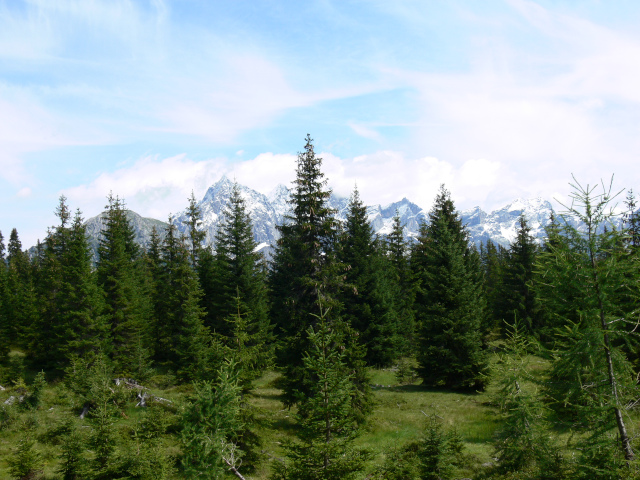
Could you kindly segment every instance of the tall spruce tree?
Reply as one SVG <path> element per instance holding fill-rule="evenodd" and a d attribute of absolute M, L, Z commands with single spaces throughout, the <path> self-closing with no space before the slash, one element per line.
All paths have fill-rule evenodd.
<path fill-rule="evenodd" d="M 257 246 L 253 234 L 252 223 L 238 185 L 234 183 L 229 201 L 223 212 L 223 220 L 216 235 L 215 252 L 212 264 L 214 283 L 214 289 L 209 300 L 213 312 L 211 329 L 222 336 L 223 341 L 232 348 L 242 344 L 242 348 L 252 352 L 250 363 L 242 365 L 242 378 L 246 381 L 251 377 L 258 377 L 272 361 L 273 353 L 272 327 L 269 320 L 265 265 L 263 255 L 256 251 Z M 243 387 L 248 387 L 245 381 Z"/>
<path fill-rule="evenodd" d="M 34 283 L 32 266 L 27 253 L 22 250 L 22 245 L 15 227 L 11 232 L 8 244 L 8 256 L 7 293 L 6 297 L 7 303 L 7 321 L 9 325 L 8 329 L 11 343 L 27 349 L 37 328 L 38 318 L 37 297 Z"/>
<path fill-rule="evenodd" d="M 106 326 L 102 315 L 103 299 L 92 270 L 91 256 L 81 213 L 77 212 L 72 223 L 65 196 L 61 196 L 56 212 L 61 224 L 50 230 L 44 244 L 44 250 L 40 258 L 38 280 L 38 302 L 40 306 L 39 324 L 33 336 L 30 349 L 34 361 L 39 367 L 60 372 L 67 368 L 72 355 L 83 356 L 90 353 L 94 354 L 106 347 Z"/>
<path fill-rule="evenodd" d="M 640 249 L 640 214 L 637 207 L 635 196 L 632 189 L 630 189 L 627 194 L 624 204 L 625 204 L 626 210 L 623 216 L 623 219 L 627 234 L 627 242 L 631 249 L 636 250 Z"/>
<path fill-rule="evenodd" d="M 330 269 L 337 228 L 334 212 L 328 204 L 331 191 L 326 188 L 326 180 L 321 170 L 322 158 L 316 157 L 311 137 L 307 134 L 304 152 L 298 154 L 296 178 L 289 203 L 291 210 L 286 216 L 283 224 L 277 227 L 280 234 L 273 257 L 269 280 L 271 295 L 271 310 L 277 333 L 281 341 L 278 361 L 285 368 L 284 387 L 286 404 L 291 405 L 296 401 L 294 393 L 299 387 L 304 377 L 303 353 L 307 347 L 306 331 L 309 326 L 315 323 L 315 315 L 319 314 L 317 302 L 318 297 L 327 297 L 333 293 L 325 278 Z"/>
<path fill-rule="evenodd" d="M 387 254 L 390 265 L 390 274 L 394 277 L 390 287 L 394 293 L 395 303 L 400 333 L 401 342 L 398 346 L 398 353 L 403 356 L 412 355 L 415 351 L 416 346 L 415 339 L 416 328 L 413 304 L 415 295 L 415 291 L 408 257 L 409 249 L 404 236 L 404 229 L 398 212 L 396 211 L 393 221 L 392 229 L 387 239 Z"/>
<path fill-rule="evenodd" d="M 533 269 L 537 253 L 537 246 L 525 216 L 522 214 L 518 220 L 518 227 L 516 239 L 509 247 L 502 284 L 503 320 L 511 325 L 516 317 L 530 335 L 539 336 L 540 320 L 536 299 L 533 289 Z"/>
<path fill-rule="evenodd" d="M 285 218 L 283 225 L 277 226 L 281 235 L 275 249 L 269 279 L 271 295 L 271 312 L 280 341 L 278 360 L 284 368 L 283 383 L 285 405 L 293 405 L 299 398 L 297 392 L 310 388 L 303 360 L 304 352 L 308 350 L 307 329 L 316 324 L 320 309 L 319 302 L 337 311 L 339 307 L 338 294 L 343 284 L 344 266 L 335 260 L 335 247 L 338 226 L 328 202 L 331 192 L 326 187 L 326 181 L 320 169 L 323 160 L 315 155 L 312 139 L 307 135 L 304 151 L 298 155 L 296 178 L 290 202 L 291 211 Z M 370 403 L 363 359 L 364 353 L 356 340 L 357 336 L 349 324 L 340 320 L 336 311 L 335 327 L 345 332 L 346 363 L 352 368 L 357 385 L 358 409 L 365 411 Z"/>
<path fill-rule="evenodd" d="M 340 299 L 343 305 L 342 316 L 359 334 L 360 341 L 366 348 L 366 360 L 369 365 L 388 366 L 397 358 L 400 344 L 398 318 L 394 301 L 393 281 L 386 256 L 374 238 L 372 226 L 368 222 L 366 208 L 360 199 L 357 187 L 353 193 L 349 203 L 346 223 L 338 244 L 337 259 L 347 267 L 344 276 L 346 287 L 341 291 Z"/>
<path fill-rule="evenodd" d="M 224 320 L 238 312 L 236 297 L 240 296 L 241 306 L 240 310 L 243 315 L 249 314 L 255 319 L 257 329 L 262 329 L 268 337 L 268 321 L 266 279 L 266 274 L 263 255 L 256 251 L 257 243 L 254 239 L 252 223 L 238 185 L 234 183 L 229 201 L 223 211 L 223 219 L 215 237 L 215 250 L 213 266 L 216 282 L 216 286 L 212 301 L 216 316 L 216 322 L 212 326 L 218 332 L 224 335 L 228 335 L 229 327 Z"/>
<path fill-rule="evenodd" d="M 61 311 L 65 342 L 64 353 L 67 361 L 73 357 L 81 357 L 94 356 L 107 349 L 105 341 L 108 337 L 108 326 L 103 315 L 104 297 L 98 286 L 92 263 L 92 254 L 87 240 L 86 229 L 81 212 L 77 210 L 70 228 L 67 250 L 63 257 L 63 274 Z"/>
<path fill-rule="evenodd" d="M 191 262 L 195 269 L 198 264 L 200 259 L 200 255 L 203 248 L 203 243 L 206 237 L 206 232 L 198 229 L 202 223 L 202 214 L 192 190 L 191 196 L 189 198 L 189 205 L 186 212 L 188 218 L 187 223 L 190 245 Z"/>
<path fill-rule="evenodd" d="M 498 334 L 503 326 L 505 318 L 504 295 L 504 272 L 506 267 L 508 252 L 503 246 L 497 245 L 489 239 L 486 243 L 480 245 L 480 256 L 482 265 L 484 281 L 484 290 L 487 303 L 487 313 L 488 317 L 487 328 L 487 334 Z"/>
<path fill-rule="evenodd" d="M 110 353 L 118 373 L 140 378 L 146 375 L 150 366 L 151 348 L 150 330 L 151 325 L 150 312 L 147 298 L 140 293 L 143 282 L 139 248 L 134 239 L 134 231 L 126 215 L 127 211 L 123 200 L 110 194 L 108 198 L 107 210 L 103 215 L 105 225 L 98 249 L 97 280 L 105 295 L 105 318 L 109 328 L 111 344 Z"/>
<path fill-rule="evenodd" d="M 39 313 L 37 326 L 34 330 L 30 340 L 30 353 L 34 363 L 40 367 L 49 370 L 59 370 L 64 368 L 63 337 L 64 326 L 61 320 L 61 314 L 63 271 L 62 257 L 66 251 L 69 237 L 69 226 L 70 214 L 65 197 L 61 196 L 55 212 L 60 221 L 59 225 L 49 229 L 43 247 L 38 249 L 34 264 L 34 282 L 37 294 Z"/>
<path fill-rule="evenodd" d="M 637 281 L 629 282 L 628 278 L 637 278 L 639 267 L 636 255 L 629 256 L 623 247 L 622 234 L 614 226 L 610 203 L 614 197 L 609 186 L 584 187 L 574 179 L 571 205 L 563 215 L 563 221 L 555 228 L 536 266 L 538 296 L 558 327 L 556 331 L 556 344 L 548 389 L 550 395 L 562 409 L 574 428 L 582 429 L 588 433 L 586 442 L 582 445 L 582 464 L 590 472 L 591 478 L 600 478 L 596 473 L 615 464 L 624 471 L 624 461 L 615 460 L 615 452 L 629 464 L 635 457 L 626 411 L 638 396 L 638 388 L 634 372 L 621 347 L 621 340 L 635 330 L 639 305 L 624 301 L 631 297 L 640 299 L 640 288 Z M 605 459 L 604 452 L 612 453 L 609 460 Z M 579 229 L 574 227 L 575 223 L 585 225 Z M 618 435 L 610 435 L 614 428 Z"/>
<path fill-rule="evenodd" d="M 161 339 L 158 357 L 169 364 L 182 380 L 199 380 L 208 378 L 217 366 L 211 363 L 211 340 L 209 332 L 203 322 L 204 313 L 200 304 L 202 292 L 198 283 L 197 275 L 190 262 L 190 252 L 183 237 L 178 237 L 176 227 L 170 220 L 162 247 L 162 258 L 160 268 L 160 280 L 158 284 L 158 293 L 159 305 L 155 308 L 161 326 L 158 330 Z"/>
<path fill-rule="evenodd" d="M 412 266 L 417 283 L 416 316 L 419 326 L 418 371 L 425 385 L 442 386 L 453 389 L 472 390 L 485 388 L 487 364 L 486 353 L 483 349 L 481 336 L 485 319 L 485 300 L 482 289 L 479 254 L 469 245 L 468 236 L 448 191 L 442 186 L 429 215 L 429 224 L 422 223 L 417 241 L 412 253 Z"/>
<path fill-rule="evenodd" d="M 5 256 L 5 248 L 3 234 L 0 231 L 0 365 L 4 363 L 8 356 L 10 345 L 9 323 L 7 313 L 7 268 Z"/>

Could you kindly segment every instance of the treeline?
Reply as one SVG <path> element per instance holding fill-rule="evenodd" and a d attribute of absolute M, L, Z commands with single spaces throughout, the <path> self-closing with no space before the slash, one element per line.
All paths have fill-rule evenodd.
<path fill-rule="evenodd" d="M 269 264 L 256 249 L 251 220 L 236 185 L 212 248 L 205 246 L 200 214 L 194 197 L 189 198 L 187 235 L 180 235 L 171 221 L 162 237 L 154 230 L 146 250 L 136 244 L 123 199 L 109 195 L 97 264 L 93 265 L 80 211 L 72 215 L 63 196 L 55 212 L 59 220 L 30 258 L 13 229 L 6 250 L 0 235 L 0 381 L 18 383 L 26 366 L 41 373 L 22 401 L 37 407 L 44 379 L 62 381 L 74 394 L 80 411 L 92 418 L 91 453 L 84 453 L 76 431 L 70 427 L 64 433 L 60 478 L 171 478 L 176 467 L 183 478 L 243 476 L 239 466 L 250 470 L 257 443 L 244 397 L 252 388 L 252 382 L 269 369 L 278 368 L 283 405 L 297 408 L 298 440 L 286 445 L 287 458 L 275 463 L 274 479 L 358 479 L 370 456 L 352 445 L 373 407 L 367 368 L 397 366 L 401 374 L 416 359 L 415 371 L 425 387 L 471 392 L 484 390 L 492 377 L 500 388 L 495 400 L 503 416 L 496 444 L 497 464 L 482 475 L 493 478 L 630 478 L 635 472 L 633 409 L 638 398 L 636 377 L 640 363 L 638 328 L 640 223 L 636 215 L 633 193 L 628 196 L 624 230 L 617 230 L 609 220 L 610 189 L 598 194 L 577 184 L 566 217 L 552 218 L 544 245 L 536 244 L 525 217 L 520 217 L 518 235 L 508 249 L 488 242 L 478 249 L 472 244 L 448 191 L 442 186 L 417 238 L 407 243 L 398 214 L 386 238 L 375 237 L 356 188 L 351 198 L 346 223 L 340 224 L 327 204 L 330 194 L 310 137 L 299 155 L 289 214 L 278 228 L 280 236 Z M 135 386 L 159 375 L 194 388 L 191 400 L 181 413 L 178 462 L 159 455 L 155 436 L 150 435 L 138 456 L 116 456 L 112 417 L 117 413 L 113 379 L 134 379 Z M 368 478 L 454 478 L 461 441 L 432 421 L 422 440 L 389 454 L 387 462 Z M 26 435 L 11 463 L 15 478 L 26 478 L 37 469 L 32 440 Z M 548 357 L 551 366 L 543 382 L 533 377 L 526 361 L 533 352 Z M 578 435 L 570 455 L 553 438 L 553 432 L 565 428 Z M 494 369 L 489 368 L 494 352 L 501 357 Z M 150 417 L 151 431 L 161 421 Z"/>

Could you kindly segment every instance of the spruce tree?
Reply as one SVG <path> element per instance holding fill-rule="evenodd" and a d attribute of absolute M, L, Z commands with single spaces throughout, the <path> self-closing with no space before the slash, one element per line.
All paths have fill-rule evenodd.
<path fill-rule="evenodd" d="M 39 316 L 39 321 L 30 340 L 30 353 L 34 364 L 51 371 L 64 368 L 63 338 L 64 332 L 64 326 L 61 320 L 61 314 L 63 271 L 62 257 L 66 251 L 69 238 L 69 226 L 70 214 L 65 197 L 61 196 L 55 215 L 60 219 L 60 225 L 49 229 L 43 247 L 38 249 L 38 253 L 36 257 L 34 273 L 34 282 L 38 298 Z"/>
<path fill-rule="evenodd" d="M 281 480 L 334 480 L 354 478 L 358 476 L 363 467 L 365 456 L 353 447 L 353 442 L 357 433 L 357 420 L 354 415 L 353 398 L 356 392 L 352 374 L 346 364 L 344 340 L 327 319 L 327 312 L 322 312 L 315 327 L 309 327 L 307 333 L 309 340 L 309 349 L 304 356 L 304 367 L 309 377 L 310 388 L 303 392 L 298 390 L 299 404 L 297 419 L 300 425 L 299 441 L 285 445 L 289 462 L 276 465 L 276 472 L 273 478 Z"/>
<path fill-rule="evenodd" d="M 537 253 L 537 247 L 525 216 L 521 215 L 518 220 L 517 238 L 509 247 L 502 284 L 503 320 L 511 325 L 516 317 L 521 325 L 526 328 L 528 333 L 537 336 L 540 325 L 539 316 L 536 299 L 533 290 L 533 269 Z"/>
<path fill-rule="evenodd" d="M 548 390 L 550 395 L 565 412 L 564 418 L 570 420 L 574 426 L 589 432 L 589 440 L 583 447 L 583 461 L 597 469 L 596 457 L 604 458 L 596 452 L 615 451 L 629 463 L 635 458 L 632 443 L 633 433 L 629 432 L 626 411 L 630 401 L 639 395 L 634 372 L 623 351 L 621 339 L 633 333 L 637 322 L 638 305 L 620 299 L 640 298 L 639 283 L 625 281 L 629 278 L 637 278 L 638 258 L 627 254 L 621 243 L 622 234 L 614 226 L 610 204 L 614 196 L 609 187 L 585 186 L 573 181 L 572 204 L 563 215 L 563 221 L 557 228 L 560 234 L 553 233 L 536 267 L 538 296 L 558 327 Z M 617 439 L 610 435 L 612 428 L 617 431 Z M 577 229 L 574 224 L 583 224 L 584 228 Z"/>
<path fill-rule="evenodd" d="M 160 344 L 159 359 L 167 362 L 183 380 L 194 380 L 207 378 L 208 372 L 216 365 L 209 365 L 211 350 L 211 340 L 209 332 L 203 323 L 204 313 L 200 304 L 202 292 L 198 283 L 197 275 L 190 262 L 190 253 L 183 236 L 178 238 L 176 227 L 170 220 L 163 243 L 158 288 L 158 303 L 156 310 L 161 327 L 159 328 Z"/>
<path fill-rule="evenodd" d="M 262 254 L 256 251 L 257 245 L 254 239 L 251 220 L 248 213 L 238 185 L 234 183 L 229 201 L 223 212 L 223 220 L 216 235 L 214 257 L 211 265 L 214 278 L 214 287 L 209 300 L 212 310 L 209 317 L 212 321 L 211 328 L 230 346 L 238 342 L 237 334 L 240 325 L 244 336 L 243 347 L 251 349 L 255 355 L 251 368 L 258 377 L 272 361 L 272 328 L 269 322 L 265 264 Z"/>
<path fill-rule="evenodd" d="M 624 203 L 626 208 L 623 219 L 627 235 L 627 242 L 632 250 L 638 250 L 640 246 L 640 215 L 638 211 L 634 193 L 631 188 L 628 192 Z"/>
<path fill-rule="evenodd" d="M 506 320 L 513 320 L 513 316 L 509 317 L 505 315 L 504 272 L 507 267 L 507 260 L 508 252 L 503 246 L 494 244 L 489 238 L 485 244 L 481 244 L 480 249 L 480 255 L 482 266 L 484 282 L 483 280 L 485 297 L 487 302 L 487 314 L 488 318 L 487 327 L 487 334 L 500 332 Z"/>
<path fill-rule="evenodd" d="M 193 191 L 192 192 L 189 198 L 189 205 L 186 212 L 187 218 L 187 226 L 189 235 L 191 264 L 195 267 L 198 265 L 200 258 L 200 253 L 203 247 L 203 243 L 206 236 L 206 232 L 198 229 L 202 223 L 202 214 L 200 209 L 197 204 Z"/>
<path fill-rule="evenodd" d="M 416 317 L 419 324 L 418 347 L 419 374 L 425 385 L 467 390 L 483 389 L 486 381 L 487 361 L 481 338 L 485 316 L 485 300 L 482 289 L 479 254 L 469 245 L 468 236 L 447 190 L 442 186 L 429 215 L 429 224 L 422 223 L 419 236 L 412 253 L 412 266 L 417 284 L 416 307 Z"/>
<path fill-rule="evenodd" d="M 97 284 L 97 280 L 92 265 L 92 254 L 87 240 L 85 222 L 79 210 L 77 210 L 70 228 L 67 250 L 63 257 L 63 274 L 61 312 L 65 340 L 64 353 L 67 361 L 73 357 L 96 356 L 99 352 L 108 350 L 105 341 L 108 337 L 108 326 L 103 315 L 104 297 Z"/>
<path fill-rule="evenodd" d="M 0 231 L 0 366 L 7 360 L 9 352 L 10 341 L 9 322 L 7 314 L 7 304 L 8 300 L 7 295 L 7 268 L 6 264 L 4 239 Z"/>
<path fill-rule="evenodd" d="M 226 360 L 217 372 L 215 383 L 206 381 L 194 383 L 195 392 L 182 417 L 182 430 L 181 435 L 183 456 L 181 461 L 186 478 L 224 478 L 227 471 L 238 472 L 242 453 L 237 449 L 237 437 L 243 426 L 241 422 L 241 400 L 235 363 Z"/>
<path fill-rule="evenodd" d="M 415 317 L 413 305 L 415 294 L 411 271 L 408 258 L 409 248 L 404 237 L 404 229 L 397 210 L 393 220 L 391 232 L 388 236 L 386 245 L 389 262 L 389 272 L 392 276 L 392 282 L 390 286 L 393 293 L 395 307 L 398 318 L 398 323 L 400 334 L 398 349 L 398 353 L 405 356 L 412 355 L 415 351 L 416 346 L 415 337 L 416 330 Z"/>
<path fill-rule="evenodd" d="M 32 266 L 27 253 L 22 251 L 22 245 L 15 227 L 11 232 L 7 248 L 8 252 L 7 259 L 8 263 L 7 286 L 7 320 L 9 327 L 10 342 L 27 349 L 37 329 L 38 319 L 37 297 L 34 283 Z"/>
<path fill-rule="evenodd" d="M 400 344 L 398 318 L 394 301 L 393 281 L 386 256 L 373 235 L 373 230 L 367 219 L 366 208 L 360 198 L 356 187 L 351 198 L 345 226 L 339 240 L 337 258 L 346 268 L 344 278 L 346 285 L 340 296 L 343 305 L 342 318 L 358 332 L 360 341 L 366 348 L 366 360 L 369 365 L 388 366 L 397 358 Z"/>
<path fill-rule="evenodd" d="M 148 303 L 149 299 L 142 295 L 141 289 L 143 282 L 139 248 L 134 239 L 134 231 L 127 218 L 124 201 L 110 194 L 108 198 L 107 210 L 104 216 L 105 228 L 102 233 L 98 250 L 97 279 L 105 295 L 105 318 L 110 331 L 111 348 L 111 356 L 120 374 L 141 378 L 147 375 L 150 364 L 151 350 L 151 341 L 149 337 L 151 322 L 149 316 L 150 311 Z"/>
<path fill-rule="evenodd" d="M 50 229 L 40 258 L 38 272 L 38 301 L 41 310 L 39 324 L 33 336 L 30 349 L 34 363 L 40 367 L 60 373 L 68 366 L 71 356 L 78 355 L 94 354 L 106 347 L 105 343 L 107 336 L 106 325 L 102 316 L 103 297 L 97 285 L 95 276 L 92 270 L 91 255 L 81 214 L 77 211 L 72 223 L 65 197 L 61 195 L 56 214 L 60 220 L 60 224 Z"/>
<path fill-rule="evenodd" d="M 304 151 L 298 155 L 296 179 L 290 201 L 291 211 L 285 218 L 283 225 L 278 226 L 280 237 L 276 246 L 269 278 L 272 316 L 281 345 L 277 359 L 284 368 L 282 383 L 284 403 L 289 406 L 297 402 L 296 391 L 304 391 L 308 382 L 303 362 L 303 356 L 308 347 L 307 328 L 317 323 L 320 301 L 332 308 L 339 308 L 338 295 L 343 283 L 342 279 L 344 267 L 335 260 L 335 247 L 338 226 L 328 202 L 331 192 L 326 187 L 326 181 L 320 169 L 323 159 L 316 157 L 311 139 L 308 134 Z M 347 363 L 355 370 L 363 407 L 367 402 L 365 375 L 361 362 L 362 352 L 358 347 L 358 342 L 353 342 L 347 355 Z M 343 322 L 342 328 L 349 331 L 351 327 Z M 356 338 L 352 330 L 349 338 Z"/>

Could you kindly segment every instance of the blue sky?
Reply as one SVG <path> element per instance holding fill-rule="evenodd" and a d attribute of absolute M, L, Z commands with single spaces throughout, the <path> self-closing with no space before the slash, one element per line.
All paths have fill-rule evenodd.
<path fill-rule="evenodd" d="M 45 236 L 47 227 L 56 224 L 53 212 L 61 193 L 87 217 L 99 214 L 109 191 L 124 197 L 129 207 L 144 215 L 162 219 L 183 209 L 192 190 L 198 198 L 224 174 L 265 193 L 294 179 L 296 153 L 302 149 L 306 133 L 312 134 L 330 184 L 338 194 L 348 195 L 356 182 L 365 202 L 387 204 L 405 196 L 427 209 L 442 182 L 450 189 L 459 208 L 498 208 L 517 197 L 564 198 L 572 173 L 585 184 L 616 176 L 615 186 L 640 189 L 640 30 L 640 2 L 628 0 L 540 1 L 511 0 L 497 1 L 242 1 L 0 0 L 0 228 L 6 239 L 15 226 L 26 246 Z"/>

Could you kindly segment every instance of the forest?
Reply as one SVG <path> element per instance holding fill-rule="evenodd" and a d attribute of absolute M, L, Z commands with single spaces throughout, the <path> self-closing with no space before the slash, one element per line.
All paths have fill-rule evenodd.
<path fill-rule="evenodd" d="M 416 239 L 406 239 L 398 215 L 388 237 L 375 236 L 356 188 L 352 194 L 346 222 L 339 223 L 327 203 L 331 192 L 309 135 L 298 158 L 289 211 L 270 259 L 257 252 L 250 219 L 239 189 L 235 188 L 213 245 L 204 245 L 200 212 L 193 194 L 189 200 L 187 235 L 181 234 L 171 222 L 165 232 L 154 231 L 146 248 L 136 244 L 123 198 L 108 196 L 97 261 L 92 258 L 81 211 L 73 212 L 63 196 L 55 210 L 58 221 L 31 253 L 24 248 L 14 228 L 7 241 L 0 235 L 0 479 L 167 479 L 226 478 L 291 480 L 336 479 L 400 480 L 507 479 L 639 479 L 640 323 L 640 222 L 633 192 L 616 192 L 607 184 L 585 185 L 573 179 L 566 208 L 552 218 L 542 244 L 533 239 L 525 216 L 520 217 L 517 237 L 508 248 L 490 242 L 472 245 L 448 189 L 443 184 Z"/>

